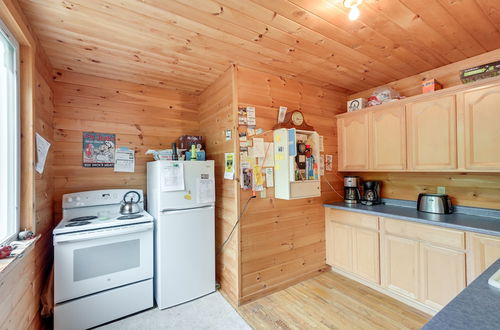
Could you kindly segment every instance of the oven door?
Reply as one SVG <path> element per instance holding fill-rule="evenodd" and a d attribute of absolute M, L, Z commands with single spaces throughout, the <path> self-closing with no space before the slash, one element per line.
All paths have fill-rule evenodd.
<path fill-rule="evenodd" d="M 54 235 L 54 283 L 54 293 L 55 303 L 58 303 L 105 290 L 148 279 L 153 277 L 153 222 L 120 227 L 58 235 Z"/>

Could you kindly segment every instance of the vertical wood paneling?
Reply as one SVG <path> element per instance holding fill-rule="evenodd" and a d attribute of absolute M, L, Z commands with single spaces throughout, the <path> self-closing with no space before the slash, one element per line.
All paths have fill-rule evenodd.
<path fill-rule="evenodd" d="M 344 94 L 307 84 L 294 80 L 256 71 L 242 67 L 237 67 L 238 106 L 252 106 L 256 107 L 257 128 L 262 128 L 266 131 L 271 130 L 277 120 L 278 106 L 288 106 L 288 111 L 299 110 L 303 112 L 307 123 L 313 126 L 318 133 L 324 136 L 324 154 L 333 154 L 335 167 L 333 172 L 326 172 L 326 176 L 322 179 L 322 196 L 318 198 L 309 198 L 290 201 L 274 199 L 274 189 L 267 189 L 267 198 L 258 197 L 250 201 L 247 209 L 241 220 L 241 291 L 240 302 L 245 302 L 275 291 L 325 270 L 325 248 L 324 243 L 325 235 L 323 202 L 342 199 L 329 186 L 324 180 L 328 180 L 338 192 L 342 191 L 341 177 L 337 174 L 336 162 L 337 152 L 335 115 L 342 111 L 346 99 Z M 241 190 L 240 207 L 242 208 L 252 193 Z M 272 142 L 272 135 L 268 133 L 262 136 L 267 140 Z"/>
<path fill-rule="evenodd" d="M 54 98 L 55 105 L 54 122 L 54 151 L 55 155 L 54 170 L 55 193 L 54 198 L 56 218 L 61 211 L 61 196 L 66 193 L 98 189 L 123 188 L 138 188 L 146 190 L 146 162 L 153 160 L 152 156 L 144 154 L 149 149 L 166 149 L 182 135 L 199 133 L 197 96 L 164 89 L 107 79 L 64 71 L 55 71 L 54 76 L 55 83 Z M 125 146 L 135 150 L 136 162 L 134 173 L 115 173 L 113 168 L 82 168 L 82 133 L 85 131 L 116 134 L 117 147 Z"/>
<path fill-rule="evenodd" d="M 224 161 L 225 153 L 235 152 L 236 144 L 236 104 L 235 81 L 234 77 L 235 71 L 234 67 L 230 67 L 217 81 L 200 95 L 200 130 L 206 141 L 207 158 L 215 160 L 216 200 L 216 250 L 218 254 L 217 258 L 217 278 L 221 286 L 222 291 L 235 306 L 238 302 L 239 294 L 239 264 L 240 260 L 239 251 L 239 230 L 235 230 L 232 236 L 221 251 L 222 243 L 228 238 L 238 216 L 239 210 L 238 202 L 239 190 L 237 180 L 224 180 Z M 226 140 L 225 135 L 226 129 L 231 129 L 233 133 L 233 140 Z"/>

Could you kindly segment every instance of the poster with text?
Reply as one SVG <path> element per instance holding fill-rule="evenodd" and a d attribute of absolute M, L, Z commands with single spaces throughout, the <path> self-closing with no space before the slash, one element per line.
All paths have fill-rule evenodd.
<path fill-rule="evenodd" d="M 116 138 L 115 134 L 98 133 L 90 132 L 83 132 L 83 167 L 114 167 L 115 159 L 115 144 Z"/>

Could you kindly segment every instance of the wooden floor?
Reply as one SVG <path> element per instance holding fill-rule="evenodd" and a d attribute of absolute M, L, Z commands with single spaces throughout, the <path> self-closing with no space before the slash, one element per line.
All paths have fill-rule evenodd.
<path fill-rule="evenodd" d="M 247 322 L 255 329 L 396 329 L 418 329 L 429 320 L 430 316 L 354 281 L 332 272 L 326 272 L 312 279 L 300 283 L 281 291 L 239 307 L 238 311 Z"/>

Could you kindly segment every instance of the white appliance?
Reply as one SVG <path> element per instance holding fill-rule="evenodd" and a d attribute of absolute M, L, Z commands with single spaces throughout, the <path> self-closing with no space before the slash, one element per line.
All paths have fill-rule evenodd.
<path fill-rule="evenodd" d="M 148 210 L 155 218 L 155 300 L 160 309 L 171 307 L 194 299 L 215 291 L 215 198 L 214 161 L 154 161 L 147 164 L 148 195 Z"/>
<path fill-rule="evenodd" d="M 129 189 L 110 189 L 67 194 L 63 196 L 63 219 L 53 231 L 54 257 L 54 329 L 87 329 L 151 307 L 153 302 L 153 217 L 144 211 L 142 190 L 133 189 L 141 195 L 140 213 L 124 216 L 119 213 L 121 202 Z"/>

